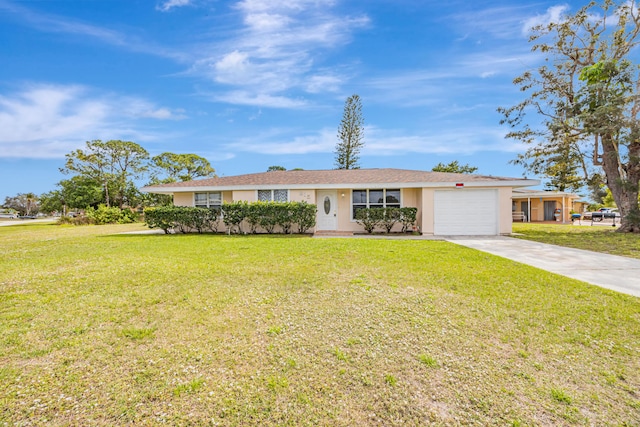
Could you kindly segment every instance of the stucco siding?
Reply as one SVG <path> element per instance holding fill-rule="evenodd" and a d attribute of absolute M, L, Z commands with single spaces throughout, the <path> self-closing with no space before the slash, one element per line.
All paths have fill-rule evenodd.
<path fill-rule="evenodd" d="M 251 202 L 255 202 L 257 198 L 257 191 L 255 190 L 235 190 L 234 192 L 233 190 L 232 201 L 235 202 L 242 201 Z"/>
<path fill-rule="evenodd" d="M 194 193 L 190 192 L 188 193 L 175 193 L 174 196 L 174 205 L 177 206 L 194 206 Z"/>
<path fill-rule="evenodd" d="M 417 204 L 418 193 L 419 189 L 410 189 L 401 189 L 401 199 L 402 207 L 418 207 Z"/>
<path fill-rule="evenodd" d="M 422 189 L 415 189 L 416 195 L 416 201 L 414 206 L 412 207 L 417 207 L 416 222 L 415 226 L 419 229 L 417 230 L 422 230 L 422 214 L 423 210 L 422 206 L 423 202 L 422 203 L 423 194 L 421 190 Z"/>
<path fill-rule="evenodd" d="M 337 189 L 338 211 L 338 229 L 353 232 L 362 232 L 363 228 L 351 219 L 351 207 L 352 209 L 351 200 L 352 196 L 351 189 Z"/>
<path fill-rule="evenodd" d="M 426 188 L 422 188 L 422 197 L 420 221 L 419 223 L 421 230 L 422 234 L 430 235 L 434 235 L 434 211 L 433 207 L 434 195 L 434 189 Z"/>
<path fill-rule="evenodd" d="M 511 234 L 512 230 L 512 205 L 511 200 L 512 192 L 512 188 L 508 187 L 502 187 L 498 189 L 499 206 L 498 217 L 498 233 L 504 235 Z"/>
<path fill-rule="evenodd" d="M 418 209 L 416 217 L 416 226 L 420 227 L 420 221 L 422 208 L 421 203 L 422 192 L 420 188 L 409 188 L 405 189 L 402 189 L 401 196 L 401 207 L 414 207 Z M 401 224 L 398 229 L 401 230 Z"/>
<path fill-rule="evenodd" d="M 305 202 L 311 204 L 316 204 L 316 195 L 315 190 L 289 190 L 289 200 L 293 202 Z"/>

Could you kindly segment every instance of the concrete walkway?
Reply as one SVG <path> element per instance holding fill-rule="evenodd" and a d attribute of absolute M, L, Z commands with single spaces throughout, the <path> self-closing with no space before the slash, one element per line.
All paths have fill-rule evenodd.
<path fill-rule="evenodd" d="M 508 237 L 488 237 L 458 236 L 444 239 L 450 242 L 496 255 L 545 270 L 633 296 L 640 297 L 640 260 L 636 259 L 546 244 Z"/>

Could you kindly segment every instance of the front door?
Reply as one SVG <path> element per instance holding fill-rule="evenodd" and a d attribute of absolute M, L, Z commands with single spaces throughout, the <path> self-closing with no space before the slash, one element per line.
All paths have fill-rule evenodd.
<path fill-rule="evenodd" d="M 318 211 L 317 218 L 317 230 L 337 230 L 337 191 L 317 191 L 317 207 Z"/>

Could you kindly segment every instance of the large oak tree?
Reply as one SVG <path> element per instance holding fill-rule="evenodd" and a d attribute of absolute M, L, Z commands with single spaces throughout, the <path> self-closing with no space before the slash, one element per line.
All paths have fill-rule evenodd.
<path fill-rule="evenodd" d="M 139 145 L 130 141 L 112 140 L 104 142 L 99 140 L 87 141 L 85 150 L 78 149 L 66 155 L 65 167 L 61 168 L 61 172 L 68 174 L 76 174 L 100 183 L 103 189 L 105 202 L 108 207 L 115 203 L 120 207 L 127 203 L 135 180 L 139 179 L 147 172 L 149 155 L 147 151 Z"/>
<path fill-rule="evenodd" d="M 190 181 L 198 178 L 215 177 L 215 170 L 207 159 L 197 155 L 189 153 L 185 154 L 178 154 L 169 152 L 165 152 L 152 158 L 151 162 L 155 169 L 157 174 L 166 175 L 164 179 L 156 177 L 160 182 Z"/>
<path fill-rule="evenodd" d="M 640 232 L 640 212 L 638 206 L 638 187 L 640 180 L 640 128 L 637 116 L 640 108 L 638 67 L 633 62 L 640 36 L 640 20 L 635 0 L 618 4 L 610 0 L 605 0 L 601 3 L 592 2 L 572 15 L 564 16 L 560 21 L 536 26 L 532 30 L 530 41 L 534 43 L 532 50 L 545 56 L 545 63 L 535 70 L 526 72 L 513 81 L 528 97 L 514 107 L 498 109 L 504 114 L 503 122 L 513 127 L 508 136 L 524 142 L 529 148 L 517 160 L 531 170 L 536 171 L 536 165 L 543 169 L 556 165 L 558 158 L 568 161 L 566 169 L 571 172 L 579 171 L 586 185 L 601 171 L 622 215 L 620 231 Z"/>

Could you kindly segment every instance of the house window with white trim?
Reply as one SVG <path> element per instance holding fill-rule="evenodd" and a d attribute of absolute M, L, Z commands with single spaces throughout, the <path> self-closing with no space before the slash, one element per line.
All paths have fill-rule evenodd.
<path fill-rule="evenodd" d="M 400 195 L 400 189 L 368 189 L 366 190 L 352 190 L 352 219 L 355 219 L 357 210 L 367 208 L 377 208 L 394 207 L 401 208 Z"/>
<path fill-rule="evenodd" d="M 271 201 L 276 202 L 287 202 L 289 197 L 288 190 L 284 189 L 277 189 L 273 190 L 258 190 L 258 201 L 271 202 Z"/>
<path fill-rule="evenodd" d="M 206 193 L 195 193 L 194 206 L 204 208 L 221 208 L 222 204 L 222 192 L 208 192 Z"/>

